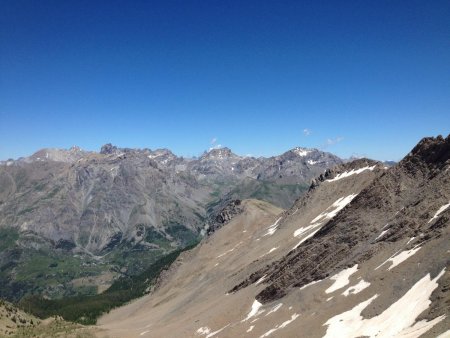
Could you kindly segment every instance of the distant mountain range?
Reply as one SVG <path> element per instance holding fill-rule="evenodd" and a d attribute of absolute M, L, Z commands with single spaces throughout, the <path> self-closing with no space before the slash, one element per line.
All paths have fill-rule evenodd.
<path fill-rule="evenodd" d="M 154 150 L 121 148 L 106 143 L 99 152 L 85 151 L 77 147 L 67 149 L 41 149 L 29 157 L 0 162 L 0 230 L 3 234 L 0 240 L 0 247 L 6 248 L 0 252 L 0 297 L 15 301 L 28 292 L 36 292 L 51 297 L 84 293 L 94 293 L 107 287 L 116 276 L 137 274 L 165 254 L 199 239 L 209 228 L 209 223 L 228 201 L 236 199 L 257 198 L 287 208 L 309 187 L 312 179 L 327 169 L 343 162 L 338 156 L 315 149 L 295 148 L 278 156 L 255 158 L 235 155 L 229 148 L 214 149 L 197 158 L 185 158 L 177 156 L 167 149 Z"/>

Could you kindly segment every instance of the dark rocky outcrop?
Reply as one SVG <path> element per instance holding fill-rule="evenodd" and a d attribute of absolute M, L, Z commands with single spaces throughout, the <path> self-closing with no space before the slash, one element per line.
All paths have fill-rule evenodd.
<path fill-rule="evenodd" d="M 118 150 L 118 148 L 110 143 L 106 144 L 101 147 L 100 154 L 102 154 L 107 155 L 116 153 Z"/>
<path fill-rule="evenodd" d="M 450 207 L 436 219 L 432 219 L 434 212 L 450 201 L 450 137 L 444 138 L 440 136 L 436 138 L 425 138 L 397 165 L 389 169 L 381 169 L 382 165 L 366 159 L 356 161 L 339 166 L 318 177 L 313 183 L 309 192 L 295 203 L 293 209 L 312 208 L 310 201 L 332 189 L 332 183 L 324 182 L 342 172 L 360 167 L 376 165 L 378 169 L 374 170 L 373 176 L 368 180 L 351 203 L 330 220 L 311 238 L 282 258 L 257 271 L 231 290 L 232 293 L 253 283 L 264 275 L 266 288 L 260 292 L 256 298 L 263 303 L 272 301 L 282 297 L 288 293 L 290 288 L 301 287 L 313 281 L 322 279 L 349 266 L 366 261 L 390 243 L 413 237 L 419 238 L 414 245 L 424 245 L 428 242 L 448 235 Z M 377 237 L 387 224 L 389 231 L 381 237 Z M 445 263 L 445 254 L 442 253 L 435 258 Z M 284 217 L 293 217 L 294 212 L 287 211 Z M 355 182 L 359 175 L 355 175 L 351 182 Z"/>
<path fill-rule="evenodd" d="M 234 200 L 229 202 L 226 206 L 217 213 L 211 216 L 208 224 L 209 226 L 207 230 L 207 234 L 210 235 L 226 224 L 234 218 L 235 216 L 240 214 L 243 210 L 241 204 L 241 200 Z"/>

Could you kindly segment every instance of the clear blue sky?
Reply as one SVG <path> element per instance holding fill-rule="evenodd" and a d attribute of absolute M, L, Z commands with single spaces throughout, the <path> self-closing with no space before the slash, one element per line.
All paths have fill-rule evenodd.
<path fill-rule="evenodd" d="M 268 155 L 280 153 L 295 146 L 318 147 L 347 158 L 354 153 L 378 159 L 401 159 L 422 137 L 450 133 L 450 1 L 213 1 L 113 1 L 44 1 L 2 0 L 0 4 L 0 159 L 28 155 L 43 147 L 69 147 L 75 144 L 89 150 L 98 150 L 102 144 L 110 142 L 123 147 L 169 148 L 179 155 L 197 155 L 212 145 L 224 144 L 239 154 Z"/>

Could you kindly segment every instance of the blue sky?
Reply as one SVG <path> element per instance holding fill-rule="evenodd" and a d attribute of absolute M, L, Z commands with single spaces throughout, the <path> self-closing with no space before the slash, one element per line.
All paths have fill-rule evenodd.
<path fill-rule="evenodd" d="M 176 154 L 187 156 L 197 155 L 214 145 L 228 146 L 237 154 L 274 155 L 296 146 L 321 148 L 343 157 L 359 154 L 378 159 L 400 159 L 423 137 L 450 133 L 450 1 L 444 1 L 176 1 L 37 1 L 5 0 L 0 3 L 0 159 L 28 155 L 43 147 L 68 147 L 76 145 L 89 150 L 98 150 L 102 144 L 111 143 L 125 147 L 171 148 Z"/>

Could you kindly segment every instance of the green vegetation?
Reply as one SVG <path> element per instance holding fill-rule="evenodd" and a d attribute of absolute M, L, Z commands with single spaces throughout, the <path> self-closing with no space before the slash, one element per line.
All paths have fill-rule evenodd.
<path fill-rule="evenodd" d="M 249 197 L 252 198 L 269 201 L 270 202 L 277 196 L 281 195 L 294 196 L 300 196 L 304 191 L 308 189 L 309 185 L 289 184 L 275 184 L 271 182 L 261 182 L 259 186 L 251 193 Z"/>
<path fill-rule="evenodd" d="M 0 252 L 15 246 L 15 244 L 19 237 L 19 234 L 17 230 L 13 228 L 0 228 Z"/>
<path fill-rule="evenodd" d="M 305 184 L 283 184 L 267 181 L 249 179 L 242 182 L 242 184 L 231 191 L 229 195 L 234 198 L 243 199 L 252 198 L 262 200 L 273 204 L 279 207 L 284 208 L 290 207 L 295 199 L 302 195 L 306 191 L 308 190 L 309 186 Z"/>
<path fill-rule="evenodd" d="M 14 273 L 14 282 L 30 286 L 26 289 L 29 293 L 44 294 L 48 297 L 55 298 L 70 296 L 76 294 L 96 294 L 96 288 L 82 287 L 84 286 L 76 287 L 70 283 L 74 279 L 81 277 L 95 276 L 100 274 L 109 267 L 104 263 L 100 263 L 87 256 L 73 256 L 62 251 L 51 251 L 45 248 L 38 250 L 26 249 L 30 252 L 21 255 L 20 263 L 16 267 Z"/>
<path fill-rule="evenodd" d="M 7 336 L 14 338 L 26 338 L 30 337 L 55 338 L 65 337 L 82 338 L 95 338 L 96 336 L 92 333 L 90 328 L 86 328 L 81 326 L 81 325 L 69 322 L 57 318 L 51 322 L 52 323 L 30 326 L 32 327 L 21 327 L 13 334 Z"/>
<path fill-rule="evenodd" d="M 150 226 L 149 228 L 146 228 L 145 239 L 146 242 L 158 245 L 159 247 L 168 249 L 169 247 L 170 249 L 170 241 L 162 234 Z"/>
<path fill-rule="evenodd" d="M 184 245 L 194 242 L 199 239 L 198 238 L 198 234 L 193 231 L 185 226 L 181 224 L 175 223 L 171 223 L 166 226 L 166 232 L 178 241 Z"/>
<path fill-rule="evenodd" d="M 39 296 L 29 296 L 25 297 L 19 302 L 19 306 L 26 311 L 42 318 L 58 315 L 63 317 L 64 319 L 82 324 L 95 324 L 98 317 L 116 307 L 124 304 L 147 293 L 162 271 L 169 267 L 183 251 L 193 248 L 198 243 L 195 243 L 183 249 L 176 250 L 166 255 L 159 259 L 143 272 L 136 276 L 129 276 L 123 277 L 115 281 L 104 293 L 90 296 L 79 296 L 53 300 L 45 299 Z"/>
<path fill-rule="evenodd" d="M 177 241 L 167 239 L 165 233 L 158 232 L 155 228 L 142 228 L 142 232 L 145 242 L 118 241 L 113 250 L 105 252 L 102 259 L 97 259 L 87 254 L 74 254 L 63 246 L 55 250 L 55 243 L 45 240 L 31 232 L 20 235 L 17 229 L 11 228 L 0 228 L 0 298 L 15 302 L 28 295 L 39 295 L 51 299 L 57 299 L 66 297 L 96 295 L 99 291 L 94 281 L 97 277 L 106 273 L 111 275 L 106 278 L 112 279 L 116 275 L 136 276 L 142 274 L 144 270 L 175 249 L 174 244 L 181 248 L 199 239 L 198 235 L 185 227 L 176 223 L 167 223 L 168 233 Z M 76 282 L 81 278 L 92 282 Z M 108 286 L 108 280 L 101 285 Z M 151 247 L 148 243 L 157 245 Z"/>

